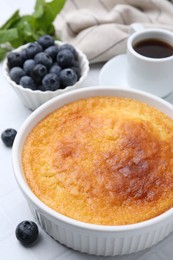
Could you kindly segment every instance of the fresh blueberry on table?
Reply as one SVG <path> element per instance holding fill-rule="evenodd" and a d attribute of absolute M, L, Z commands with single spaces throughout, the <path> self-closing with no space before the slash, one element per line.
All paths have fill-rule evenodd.
<path fill-rule="evenodd" d="M 35 242 L 37 240 L 39 233 L 38 227 L 36 223 L 32 221 L 24 220 L 26 221 L 23 221 L 17 225 L 15 232 L 16 237 L 24 246 L 28 246 Z"/>
<path fill-rule="evenodd" d="M 48 68 L 53 64 L 53 60 L 52 60 L 51 56 L 44 52 L 39 52 L 41 53 L 36 54 L 34 58 L 34 60 L 36 63 L 37 64 L 42 64 L 47 68 Z"/>
<path fill-rule="evenodd" d="M 19 84 L 19 82 L 21 78 L 21 77 L 25 75 L 25 71 L 20 67 L 13 67 L 10 71 L 10 73 L 9 73 L 12 80 L 16 82 L 16 84 Z"/>
<path fill-rule="evenodd" d="M 36 90 L 37 87 L 36 84 L 33 79 L 29 76 L 23 76 L 20 80 L 20 82 L 19 82 L 21 86 L 25 87 L 23 88 L 28 88 L 32 90 Z"/>
<path fill-rule="evenodd" d="M 5 130 L 1 133 L 1 139 L 5 146 L 10 147 L 14 146 L 13 145 L 14 140 L 16 136 L 17 132 L 15 129 L 9 128 Z"/>
<path fill-rule="evenodd" d="M 75 72 L 73 72 L 75 71 L 69 68 L 65 69 L 63 69 L 60 73 L 60 81 L 63 87 L 70 86 L 74 85 L 77 81 L 77 76 Z"/>
<path fill-rule="evenodd" d="M 40 37 L 37 41 L 43 48 L 44 49 L 48 48 L 50 46 L 54 45 L 54 40 L 52 36 L 48 35 L 44 35 Z"/>
<path fill-rule="evenodd" d="M 60 85 L 60 81 L 58 75 L 57 75 L 53 73 L 50 73 L 48 74 L 43 78 L 42 83 L 42 90 L 44 91 L 51 90 L 49 91 L 54 91 L 58 89 L 59 89 Z"/>

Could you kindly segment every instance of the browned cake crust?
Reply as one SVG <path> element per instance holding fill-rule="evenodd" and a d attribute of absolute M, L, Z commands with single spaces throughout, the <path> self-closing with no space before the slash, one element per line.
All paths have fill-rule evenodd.
<path fill-rule="evenodd" d="M 85 222 L 106 225 L 121 225 L 135 223 L 150 219 L 162 213 L 173 206 L 173 121 L 161 112 L 147 105 L 131 99 L 111 97 L 96 97 L 81 100 L 67 105 L 50 114 L 35 127 L 26 140 L 23 151 L 23 168 L 28 184 L 39 199 L 56 211 L 71 218 Z"/>

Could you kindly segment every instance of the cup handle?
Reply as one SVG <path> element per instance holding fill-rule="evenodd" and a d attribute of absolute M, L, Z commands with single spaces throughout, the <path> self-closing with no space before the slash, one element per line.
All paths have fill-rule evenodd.
<path fill-rule="evenodd" d="M 132 23 L 130 26 L 129 31 L 129 35 L 132 35 L 133 33 L 143 31 L 145 29 L 143 25 L 139 23 Z"/>

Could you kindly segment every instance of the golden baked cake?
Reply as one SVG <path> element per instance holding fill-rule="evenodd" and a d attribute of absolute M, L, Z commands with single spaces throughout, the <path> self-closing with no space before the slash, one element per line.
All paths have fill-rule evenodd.
<path fill-rule="evenodd" d="M 141 222 L 159 215 L 173 206 L 173 120 L 155 108 L 131 99 L 115 97 L 94 97 L 81 100 L 68 104 L 52 113 L 38 123 L 28 136 L 25 142 L 22 155 L 23 170 L 29 185 L 32 190 L 39 199 L 51 208 L 64 215 L 83 222 L 104 225 L 122 225 Z"/>

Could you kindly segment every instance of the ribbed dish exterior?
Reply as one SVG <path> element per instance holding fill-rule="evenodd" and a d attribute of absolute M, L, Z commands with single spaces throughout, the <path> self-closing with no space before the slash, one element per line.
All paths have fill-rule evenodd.
<path fill-rule="evenodd" d="M 81 76 L 79 80 L 73 86 L 69 86 L 63 89 L 59 89 L 55 91 L 48 91 L 44 92 L 40 91 L 34 91 L 30 89 L 26 88 L 21 87 L 23 86 L 18 85 L 10 78 L 7 63 L 7 58 L 4 62 L 3 67 L 3 73 L 5 77 L 16 93 L 18 97 L 24 105 L 26 107 L 30 109 L 30 110 L 34 110 L 47 101 L 54 97 L 58 96 L 62 94 L 81 87 L 83 82 L 87 75 L 89 70 L 89 63 L 86 57 L 81 51 L 77 49 L 78 56 L 80 67 L 81 72 Z M 22 49 L 26 48 L 27 45 L 23 46 L 22 46 L 15 50 L 17 52 L 21 51 Z M 63 43 L 57 41 L 58 46 L 63 45 Z"/>
<path fill-rule="evenodd" d="M 153 227 L 142 229 L 144 230 L 137 230 L 120 232 L 116 232 L 116 234 L 112 231 L 91 231 L 73 226 L 65 225 L 56 219 L 50 219 L 50 215 L 48 218 L 42 211 L 42 213 L 31 203 L 29 202 L 30 209 L 34 217 L 38 222 L 43 229 L 53 238 L 62 244 L 68 247 L 81 252 L 95 255 L 108 256 L 124 255 L 125 254 L 135 253 L 150 247 L 156 244 L 170 234 L 173 230 L 173 223 L 171 220 L 160 224 L 162 225 L 153 225 Z"/>

